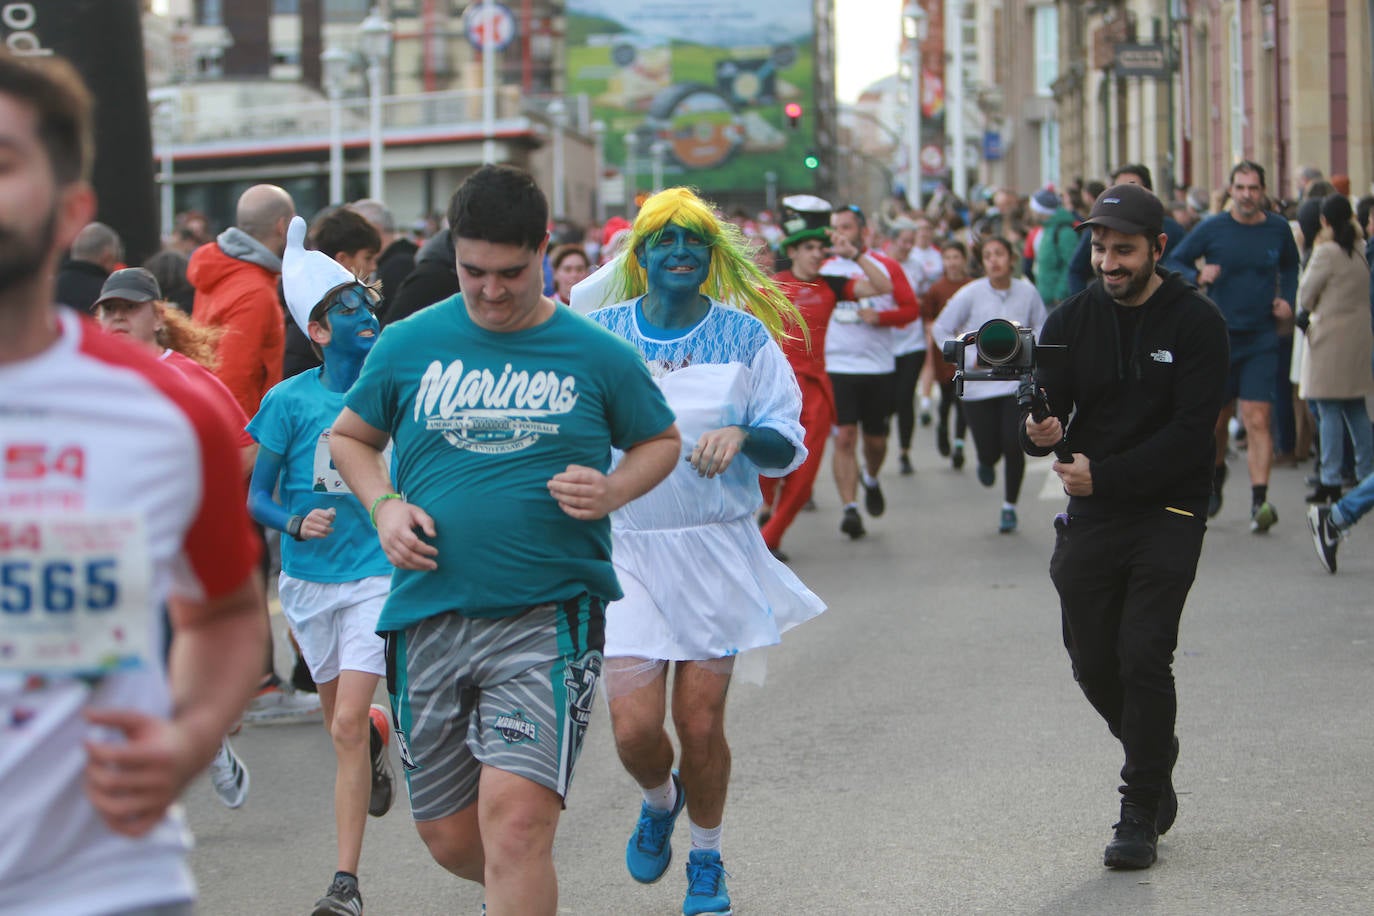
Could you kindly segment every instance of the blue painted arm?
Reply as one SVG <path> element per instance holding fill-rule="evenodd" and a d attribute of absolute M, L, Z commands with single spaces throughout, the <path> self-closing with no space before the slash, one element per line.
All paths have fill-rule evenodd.
<path fill-rule="evenodd" d="M 291 516 L 284 507 L 274 500 L 273 493 L 282 470 L 283 456 L 260 446 L 249 485 L 248 508 L 253 519 L 265 527 L 286 532 Z"/>
<path fill-rule="evenodd" d="M 753 426 L 740 426 L 746 432 L 746 438 L 741 448 L 742 453 L 761 468 L 785 468 L 791 463 L 796 453 L 796 447 L 780 433 L 772 428 Z"/>

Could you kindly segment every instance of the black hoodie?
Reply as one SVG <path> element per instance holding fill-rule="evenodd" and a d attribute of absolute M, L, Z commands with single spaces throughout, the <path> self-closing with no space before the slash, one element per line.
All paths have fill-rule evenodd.
<path fill-rule="evenodd" d="M 399 285 L 393 294 L 388 294 L 386 312 L 380 317 L 383 327 L 407 317 L 422 309 L 457 294 L 460 289 L 456 271 L 456 255 L 450 231 L 445 228 L 427 241 L 416 255 L 414 268 Z"/>
<path fill-rule="evenodd" d="M 1107 295 L 1100 280 L 1067 300 L 1049 315 L 1040 336 L 1041 344 L 1064 344 L 1069 348 L 1066 368 L 1038 371 L 1039 383 L 1048 394 L 1052 412 L 1065 424 L 1068 449 L 1089 457 L 1094 494 L 1069 499 L 1070 514 L 1097 515 L 1174 508 L 1205 519 L 1215 460 L 1214 427 L 1224 400 L 1229 367 L 1229 345 L 1225 322 L 1217 307 L 1176 273 L 1159 270 L 1163 285 L 1133 315 L 1135 329 L 1124 336 L 1117 312 L 1126 310 Z M 1022 444 L 1029 455 L 1045 455 L 1051 451 L 1029 443 L 1022 425 Z"/>

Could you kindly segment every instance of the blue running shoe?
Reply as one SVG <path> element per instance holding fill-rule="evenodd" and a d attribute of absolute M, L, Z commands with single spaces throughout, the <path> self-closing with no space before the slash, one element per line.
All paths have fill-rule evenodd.
<path fill-rule="evenodd" d="M 640 883 L 653 883 L 660 879 L 670 864 L 672 855 L 670 840 L 677 819 L 685 805 L 685 794 L 677 772 L 672 772 L 672 778 L 677 794 L 675 806 L 670 812 L 660 812 L 643 803 L 636 828 L 626 846 L 626 865 L 631 876 Z"/>
<path fill-rule="evenodd" d="M 733 912 L 725 880 L 726 875 L 718 852 L 713 850 L 695 849 L 690 852 L 687 868 L 688 886 L 682 910 L 684 916 L 732 916 Z"/>

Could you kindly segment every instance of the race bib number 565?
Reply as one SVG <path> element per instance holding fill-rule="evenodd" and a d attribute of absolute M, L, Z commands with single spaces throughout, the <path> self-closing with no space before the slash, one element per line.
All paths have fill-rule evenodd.
<path fill-rule="evenodd" d="M 142 667 L 150 660 L 151 564 L 142 519 L 134 515 L 67 515 L 0 518 L 0 670 L 48 676 L 97 676 L 114 670 Z"/>

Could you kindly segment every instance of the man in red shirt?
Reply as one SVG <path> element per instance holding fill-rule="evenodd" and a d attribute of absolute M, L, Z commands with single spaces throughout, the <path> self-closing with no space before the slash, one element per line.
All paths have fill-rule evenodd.
<path fill-rule="evenodd" d="M 766 544 L 778 559 L 787 559 L 780 549 L 781 538 L 810 497 L 828 436 L 835 419 L 834 397 L 825 362 L 825 339 L 830 317 L 839 300 L 853 300 L 878 294 L 890 288 L 890 281 L 880 268 L 868 259 L 858 261 L 865 276 L 853 278 L 822 276 L 819 268 L 829 255 L 831 204 L 815 196 L 797 195 L 783 199 L 783 229 L 789 233 L 780 244 L 792 267 L 773 276 L 803 317 L 805 328 L 788 327 L 788 337 L 779 342 L 795 373 L 804 398 L 801 417 L 809 457 L 800 468 L 783 478 L 759 478 L 764 501 L 762 532 Z M 846 258 L 858 255 L 850 241 L 837 237 L 834 252 Z"/>

